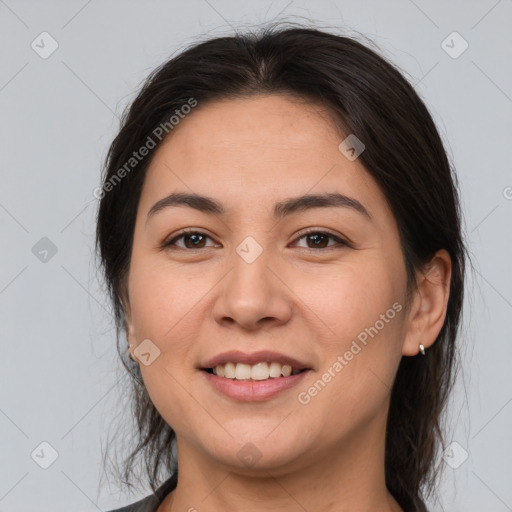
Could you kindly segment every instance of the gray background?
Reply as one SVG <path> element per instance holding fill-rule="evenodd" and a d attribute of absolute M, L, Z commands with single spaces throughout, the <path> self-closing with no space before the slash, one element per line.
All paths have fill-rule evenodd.
<path fill-rule="evenodd" d="M 187 2 L 98 0 L 37 2 L 0 0 L 0 42 L 1 168 L 0 213 L 2 252 L 0 271 L 1 351 L 0 423 L 1 441 L 0 511 L 97 511 L 132 502 L 148 493 L 147 487 L 132 495 L 120 492 L 113 478 L 109 483 L 101 469 L 102 449 L 123 407 L 127 389 L 114 347 L 114 335 L 108 300 L 98 280 L 93 245 L 97 202 L 92 191 L 98 186 L 101 163 L 118 125 L 118 116 L 151 70 L 202 34 L 219 35 L 278 18 L 293 21 L 311 18 L 321 25 L 342 26 L 349 35 L 359 32 L 373 39 L 383 53 L 405 71 L 433 114 L 458 172 L 463 199 L 465 229 L 476 269 L 469 279 L 463 336 L 463 368 L 450 409 L 452 451 L 446 455 L 441 502 L 432 505 L 432 511 L 512 511 L 512 399 L 510 318 L 512 313 L 511 236 L 512 193 L 511 156 L 512 85 L 511 81 L 512 1 L 325 1 L 283 0 L 275 1 L 191 0 Z M 34 40 L 39 52 L 51 50 L 51 40 L 39 35 L 46 30 L 58 44 L 56 52 L 44 59 L 30 46 Z M 52 462 L 51 450 L 40 442 L 48 442 L 59 456 L 46 470 L 39 466 Z M 442 43 L 455 30 L 470 46 L 454 59 L 464 42 L 453 35 Z M 53 256 L 49 242 L 41 239 L 46 236 L 58 251 Z"/>

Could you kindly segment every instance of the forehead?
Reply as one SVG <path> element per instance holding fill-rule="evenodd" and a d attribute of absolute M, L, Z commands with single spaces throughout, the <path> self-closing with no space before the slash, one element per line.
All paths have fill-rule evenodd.
<path fill-rule="evenodd" d="M 377 215 L 387 208 L 385 199 L 375 182 L 358 159 L 351 161 L 344 156 L 338 147 L 345 137 L 322 106 L 282 95 L 269 95 L 217 101 L 198 106 L 175 126 L 170 135 L 157 150 L 147 171 L 140 206 L 146 213 L 155 201 L 174 191 L 198 193 L 218 198 L 229 207 L 253 209 L 261 205 L 287 197 L 311 193 L 339 192 L 356 197 Z"/>
<path fill-rule="evenodd" d="M 235 161 L 258 155 L 258 160 L 273 160 L 282 163 L 286 160 L 297 161 L 305 154 L 310 154 L 315 144 L 312 139 L 322 139 L 325 145 L 338 145 L 341 140 L 335 125 L 321 106 L 309 103 L 301 99 L 279 95 L 258 95 L 241 99 L 229 99 L 212 102 L 197 107 L 181 121 L 157 152 L 162 153 L 170 149 L 176 157 L 185 158 L 192 163 L 214 158 L 223 161 Z"/>

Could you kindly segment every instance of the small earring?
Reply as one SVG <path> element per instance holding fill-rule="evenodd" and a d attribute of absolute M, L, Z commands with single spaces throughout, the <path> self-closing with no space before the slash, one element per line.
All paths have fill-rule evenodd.
<path fill-rule="evenodd" d="M 132 354 L 130 350 L 129 350 L 129 354 L 132 359 L 132 360 L 137 361 L 137 360 L 133 354 Z M 129 344 L 129 349 L 132 347 L 132 344 Z"/>
<path fill-rule="evenodd" d="M 421 345 L 420 343 L 419 348 L 420 350 L 422 355 L 424 356 L 425 354 L 425 349 L 422 343 Z"/>

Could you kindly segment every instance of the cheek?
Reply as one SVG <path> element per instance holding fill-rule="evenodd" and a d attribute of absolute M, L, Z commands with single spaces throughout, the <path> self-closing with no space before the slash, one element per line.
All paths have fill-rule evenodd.
<path fill-rule="evenodd" d="M 350 262 L 337 266 L 322 274 L 304 276 L 296 275 L 294 291 L 307 307 L 314 312 L 326 335 L 325 341 L 330 345 L 331 340 L 337 350 L 343 343 L 354 338 L 366 328 L 373 326 L 388 309 L 392 308 L 393 303 L 402 301 L 401 281 L 382 259 L 370 258 L 366 262 L 358 261 Z"/>
<path fill-rule="evenodd" d="M 201 303 L 197 304 L 203 293 L 198 289 L 194 289 L 194 283 L 183 283 L 173 274 L 153 268 L 140 268 L 131 275 L 130 288 L 133 323 L 137 344 L 148 337 L 160 350 L 158 357 L 149 365 L 139 364 L 145 387 L 153 404 L 164 419 L 175 431 L 182 433 L 191 430 L 194 423 L 194 418 L 201 417 L 201 412 L 187 390 L 191 373 L 191 369 L 195 362 L 192 357 L 199 324 L 195 316 Z"/>
<path fill-rule="evenodd" d="M 152 265 L 134 265 L 130 275 L 129 288 L 133 320 L 137 338 L 146 337 L 157 340 L 161 343 L 174 340 L 178 341 L 177 333 L 186 336 L 192 326 L 188 325 L 188 317 L 193 316 L 200 303 L 201 299 L 212 285 L 207 282 L 206 273 L 202 273 L 194 278 L 188 278 L 185 272 L 174 266 L 170 268 L 162 264 Z"/>
<path fill-rule="evenodd" d="M 200 300 L 205 294 L 205 282 L 201 279 L 187 280 L 175 269 L 171 270 L 155 265 L 133 264 L 129 280 L 129 288 L 131 311 L 135 338 L 137 344 L 146 339 L 151 340 L 158 348 L 160 355 L 149 365 L 140 364 L 141 373 L 153 403 L 169 422 L 176 416 L 182 414 L 188 402 L 182 392 L 186 386 L 188 375 L 193 364 L 192 353 L 200 324 L 196 319 L 202 305 Z"/>
<path fill-rule="evenodd" d="M 404 307 L 401 283 L 393 271 L 381 260 L 374 260 L 371 264 L 344 268 L 332 274 L 329 280 L 323 280 L 314 285 L 310 281 L 305 302 L 319 320 L 317 331 L 326 335 L 317 337 L 317 349 L 321 356 L 321 364 L 312 387 L 299 390 L 304 393 L 299 399 L 299 403 L 312 407 L 317 415 L 329 410 L 329 417 L 323 421 L 334 421 L 338 426 L 350 418 L 363 417 L 378 409 L 388 397 L 401 355 L 401 341 Z"/>

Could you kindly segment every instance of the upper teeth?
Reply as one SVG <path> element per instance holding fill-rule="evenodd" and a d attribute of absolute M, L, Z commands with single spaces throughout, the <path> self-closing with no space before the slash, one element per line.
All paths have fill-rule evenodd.
<path fill-rule="evenodd" d="M 286 377 L 292 375 L 292 367 L 289 365 L 283 365 L 277 362 L 262 362 L 252 365 L 241 363 L 232 363 L 230 362 L 223 365 L 217 365 L 213 370 L 213 372 L 216 376 L 239 380 L 246 380 L 250 379 L 257 380 L 265 380 L 270 377 L 275 378 L 283 376 Z M 299 373 L 299 370 L 294 370 L 293 373 Z"/>

